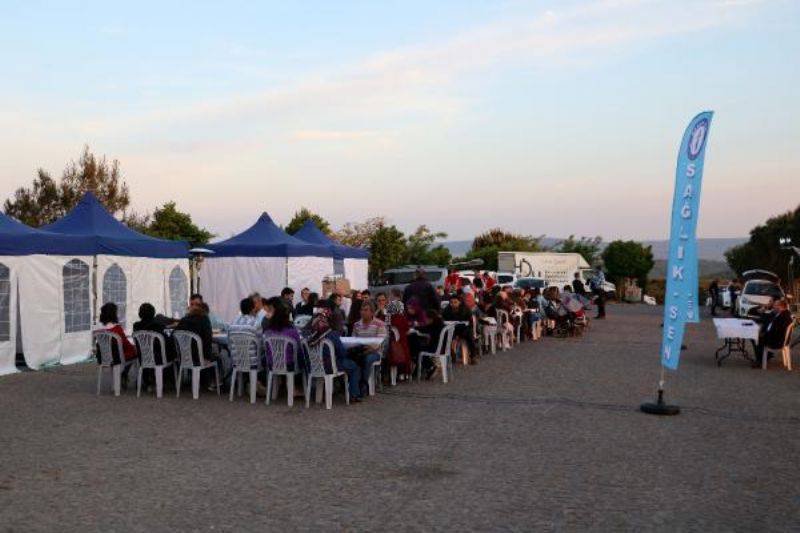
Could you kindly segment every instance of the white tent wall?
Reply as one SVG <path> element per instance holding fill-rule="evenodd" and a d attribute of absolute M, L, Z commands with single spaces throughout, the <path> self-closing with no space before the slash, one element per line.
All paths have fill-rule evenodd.
<path fill-rule="evenodd" d="M 162 313 L 166 316 L 174 318 L 181 318 L 187 307 L 191 289 L 189 259 L 160 259 L 163 278 L 162 294 L 163 306 L 163 311 L 156 305 L 156 311 Z M 181 278 L 181 284 L 185 283 L 185 290 L 179 291 L 174 296 L 180 299 L 173 302 L 173 297 L 170 282 L 170 278 L 175 267 L 178 267 L 183 274 L 183 278 Z M 137 314 L 138 312 L 138 306 L 145 301 L 141 301 L 136 304 Z"/>
<path fill-rule="evenodd" d="M 88 357 L 91 343 L 91 279 L 93 256 L 58 256 L 32 255 L 19 259 L 24 266 L 18 271 L 19 303 L 23 348 L 27 365 L 35 370 L 45 364 L 62 362 L 63 364 L 84 360 Z M 64 269 L 72 260 L 88 275 L 88 290 L 82 277 L 78 290 L 80 299 L 78 307 L 80 317 L 74 314 L 70 317 L 71 325 L 68 332 L 65 322 L 66 315 L 65 310 Z M 73 293 L 69 298 L 73 301 L 77 298 Z"/>
<path fill-rule="evenodd" d="M 204 261 L 199 275 L 200 281 L 200 290 L 213 313 L 227 322 L 232 321 L 239 313 L 239 301 L 247 295 L 255 291 L 266 297 L 279 294 L 281 290 L 287 283 L 287 259 L 283 257 L 207 257 Z"/>
<path fill-rule="evenodd" d="M 0 282 L 1 286 L 0 295 L 0 321 L 8 323 L 7 338 L 4 330 L 0 339 L 0 376 L 17 372 L 15 364 L 17 341 L 17 299 L 18 273 L 23 264 L 24 258 L 10 257 L 0 257 L 0 269 L 4 272 Z M 7 272 L 9 278 L 4 278 Z"/>
<path fill-rule="evenodd" d="M 295 303 L 300 301 L 300 292 L 305 286 L 312 291 L 322 295 L 322 279 L 334 273 L 333 259 L 329 257 L 289 257 L 287 261 L 288 269 L 288 281 L 287 285 L 295 291 Z"/>
<path fill-rule="evenodd" d="M 363 259 L 345 258 L 344 261 L 345 276 L 350 282 L 352 288 L 356 290 L 363 290 L 368 288 L 368 259 Z"/>
<path fill-rule="evenodd" d="M 105 302 L 104 287 L 108 270 L 115 265 L 121 269 L 125 276 L 126 302 L 125 328 L 127 332 L 131 332 L 133 323 L 138 320 L 138 311 L 140 304 L 149 303 L 155 307 L 156 312 L 169 316 L 173 316 L 170 294 L 169 279 L 173 268 L 178 266 L 184 274 L 186 282 L 184 300 L 188 301 L 189 281 L 189 266 L 188 259 L 168 259 L 97 255 L 97 292 L 95 317 L 99 317 L 99 309 Z M 185 305 L 180 305 L 182 314 Z"/>

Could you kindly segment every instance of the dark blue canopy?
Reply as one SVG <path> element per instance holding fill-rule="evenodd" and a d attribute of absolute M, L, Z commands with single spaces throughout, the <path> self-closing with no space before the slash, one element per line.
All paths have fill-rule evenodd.
<path fill-rule="evenodd" d="M 332 257 L 332 251 L 327 247 L 309 243 L 289 235 L 277 226 L 271 219 L 267 213 L 263 213 L 254 225 L 243 232 L 226 240 L 207 245 L 216 254 L 212 257 L 300 257 L 304 256 L 327 257 Z"/>
<path fill-rule="evenodd" d="M 369 251 L 364 249 L 343 245 L 325 235 L 311 220 L 307 220 L 303 226 L 294 235 L 294 237 L 309 243 L 325 246 L 329 248 L 336 259 L 351 258 L 369 258 Z"/>
<path fill-rule="evenodd" d="M 78 236 L 92 245 L 90 255 L 112 255 L 157 258 L 188 258 L 189 245 L 184 241 L 175 241 L 153 238 L 130 229 L 111 215 L 92 192 L 87 192 L 76 206 L 66 215 L 59 220 L 42 228 L 48 231 L 66 235 Z"/>
<path fill-rule="evenodd" d="M 13 256 L 37 254 L 64 255 L 92 255 L 90 244 L 83 239 L 35 229 L 23 224 L 0 212 L 0 256 Z"/>

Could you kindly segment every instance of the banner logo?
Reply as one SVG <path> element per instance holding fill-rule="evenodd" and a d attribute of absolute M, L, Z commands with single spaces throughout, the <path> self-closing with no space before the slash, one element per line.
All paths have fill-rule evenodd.
<path fill-rule="evenodd" d="M 709 124 L 708 119 L 701 119 L 694 127 L 691 133 L 690 140 L 687 147 L 688 149 L 688 156 L 690 160 L 695 160 L 702 151 L 706 141 Z"/>

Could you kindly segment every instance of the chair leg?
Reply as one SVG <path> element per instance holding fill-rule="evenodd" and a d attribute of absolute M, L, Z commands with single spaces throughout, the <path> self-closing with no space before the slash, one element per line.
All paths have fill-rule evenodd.
<path fill-rule="evenodd" d="M 141 393 L 141 387 L 143 371 L 142 367 L 140 366 L 138 370 L 137 377 L 137 398 L 140 397 Z"/>
<path fill-rule="evenodd" d="M 418 383 L 421 382 L 421 378 L 422 364 L 421 366 L 422 360 L 422 356 L 418 354 L 417 367 L 416 369 L 417 373 L 417 379 Z"/>
<path fill-rule="evenodd" d="M 238 391 L 238 395 L 240 398 L 243 394 L 243 390 L 244 382 L 243 377 L 242 375 L 242 379 L 239 380 Z"/>
<path fill-rule="evenodd" d="M 325 383 L 325 399 L 326 409 L 329 410 L 332 408 L 333 379 L 332 374 L 324 377 Z"/>
<path fill-rule="evenodd" d="M 163 375 L 164 367 L 160 366 L 154 369 L 155 378 L 156 384 L 156 393 L 157 399 L 161 399 L 163 395 Z"/>
<path fill-rule="evenodd" d="M 176 389 L 178 386 L 178 375 L 179 373 L 177 364 L 173 363 L 172 367 L 176 386 Z"/>
<path fill-rule="evenodd" d="M 200 373 L 200 368 L 192 368 L 192 391 L 193 399 L 197 400 L 199 397 Z"/>
<path fill-rule="evenodd" d="M 271 400 L 272 396 L 273 384 L 273 376 L 272 372 L 268 371 L 267 376 L 267 390 L 265 404 L 270 405 Z"/>
<path fill-rule="evenodd" d="M 369 372 L 367 379 L 368 383 L 368 392 L 369 396 L 375 396 L 375 366 Z"/>
<path fill-rule="evenodd" d="M 762 359 L 762 370 L 766 370 L 767 366 L 767 361 L 768 357 L 767 356 L 769 352 L 765 349 L 763 352 Z"/>
<path fill-rule="evenodd" d="M 442 375 L 443 383 L 448 383 L 448 370 L 450 357 L 448 356 L 444 356 L 440 359 L 442 370 Z"/>
<path fill-rule="evenodd" d="M 287 401 L 288 407 L 293 407 L 294 389 L 294 372 L 286 374 Z"/>
<path fill-rule="evenodd" d="M 313 380 L 314 382 L 313 378 L 307 378 L 304 383 L 305 403 L 305 407 L 308 409 L 310 406 L 310 401 L 311 387 Z"/>
<path fill-rule="evenodd" d="M 183 376 L 183 367 L 181 367 L 177 370 L 176 375 L 176 398 L 180 398 L 181 387 Z"/>
<path fill-rule="evenodd" d="M 233 368 L 231 375 L 231 381 L 229 395 L 229 402 L 233 402 L 234 391 L 236 387 L 237 377 L 238 372 L 237 368 Z M 243 380 L 243 376 L 241 377 L 240 382 Z"/>
<path fill-rule="evenodd" d="M 121 365 L 113 365 L 112 368 L 114 391 L 115 396 L 120 396 L 121 388 Z"/>
<path fill-rule="evenodd" d="M 317 385 L 315 389 L 315 403 L 318 404 L 322 403 L 325 382 L 323 378 L 317 378 Z"/>
<path fill-rule="evenodd" d="M 221 396 L 221 386 L 220 379 L 219 368 L 215 362 L 214 366 L 215 374 L 216 388 L 218 396 Z"/>
<path fill-rule="evenodd" d="M 251 404 L 255 404 L 256 402 L 257 373 L 257 370 L 253 370 L 251 369 L 249 373 L 250 400 Z"/>
<path fill-rule="evenodd" d="M 391 366 L 390 369 L 390 382 L 392 387 L 396 386 L 397 382 L 397 375 L 398 371 L 397 366 Z"/>
<path fill-rule="evenodd" d="M 102 366 L 98 366 L 97 382 L 97 386 L 96 395 L 100 395 L 102 383 L 102 376 L 103 368 Z"/>
<path fill-rule="evenodd" d="M 344 375 L 345 391 L 346 405 L 350 405 L 349 381 L 349 378 L 346 373 Z M 331 377 L 330 384 L 331 390 L 332 392 L 333 384 L 333 377 Z"/>

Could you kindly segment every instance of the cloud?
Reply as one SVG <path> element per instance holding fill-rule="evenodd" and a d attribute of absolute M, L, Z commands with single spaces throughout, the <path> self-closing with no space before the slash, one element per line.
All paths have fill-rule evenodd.
<path fill-rule="evenodd" d="M 372 139 L 378 139 L 384 137 L 383 132 L 373 131 L 355 131 L 333 130 L 300 130 L 293 132 L 290 136 L 290 140 L 301 141 L 342 141 Z"/>

